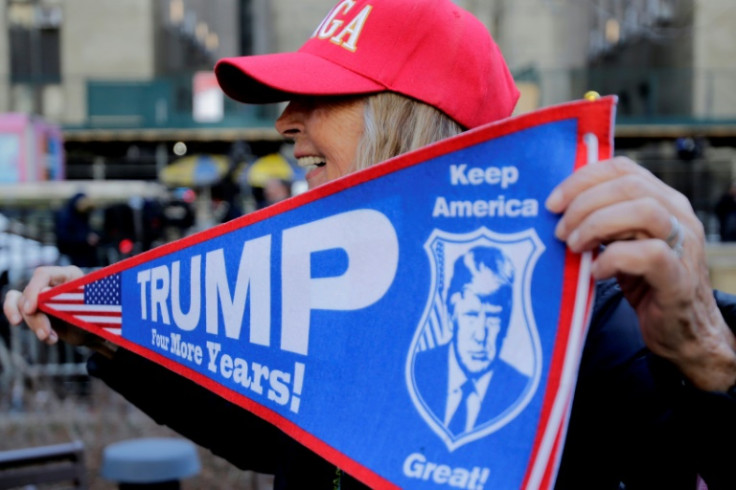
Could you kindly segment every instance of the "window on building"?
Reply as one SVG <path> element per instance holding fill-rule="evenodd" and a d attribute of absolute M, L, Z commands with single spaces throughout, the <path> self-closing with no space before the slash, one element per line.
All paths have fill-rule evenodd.
<path fill-rule="evenodd" d="M 60 40 L 61 16 L 61 9 L 58 5 L 50 7 L 26 2 L 20 3 L 15 2 L 10 4 L 8 9 L 10 65 L 10 79 L 12 83 L 48 84 L 59 83 L 61 79 Z"/>
<path fill-rule="evenodd" d="M 253 2 L 250 0 L 240 0 L 240 20 L 239 25 L 241 29 L 239 43 L 239 54 L 244 55 L 249 55 L 254 54 L 254 44 L 253 40 L 254 36 L 253 27 Z"/>

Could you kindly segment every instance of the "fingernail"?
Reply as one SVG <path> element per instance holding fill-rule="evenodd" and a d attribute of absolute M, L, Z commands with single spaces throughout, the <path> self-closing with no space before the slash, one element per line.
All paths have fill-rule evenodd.
<path fill-rule="evenodd" d="M 565 238 L 565 226 L 563 220 L 559 220 L 557 224 L 554 232 L 556 237 L 560 240 L 564 240 Z"/>
<path fill-rule="evenodd" d="M 37 337 L 40 341 L 43 341 L 47 336 L 47 334 L 45 330 L 41 329 L 37 330 L 36 329 L 35 333 Z"/>
<path fill-rule="evenodd" d="M 25 313 L 29 314 L 33 313 L 30 301 L 28 300 L 26 300 L 23 304 L 23 309 Z"/>
<path fill-rule="evenodd" d="M 53 344 L 55 344 L 58 340 L 58 334 L 53 330 L 51 330 L 49 337 L 49 341 Z"/>
<path fill-rule="evenodd" d="M 15 325 L 20 324 L 21 320 L 22 322 L 22 318 L 21 316 L 17 314 L 13 314 L 12 316 L 11 314 L 10 322 Z"/>
<path fill-rule="evenodd" d="M 599 270 L 598 261 L 594 260 L 591 264 L 590 272 L 592 277 L 595 279 L 598 279 L 598 274 Z"/>
<path fill-rule="evenodd" d="M 562 202 L 562 193 L 558 189 L 554 189 L 547 199 L 545 203 L 546 209 L 552 212 L 559 212 Z"/>
<path fill-rule="evenodd" d="M 580 234 L 578 230 L 574 230 L 569 236 L 567 240 L 568 245 L 572 250 L 577 251 L 577 246 L 578 248 L 580 238 Z"/>

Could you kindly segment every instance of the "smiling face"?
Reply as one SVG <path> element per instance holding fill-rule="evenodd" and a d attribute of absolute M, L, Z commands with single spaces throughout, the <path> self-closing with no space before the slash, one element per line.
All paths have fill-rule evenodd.
<path fill-rule="evenodd" d="M 365 97 L 338 98 L 318 97 L 302 97 L 291 101 L 276 122 L 275 127 L 282 135 L 294 141 L 294 155 L 299 165 L 307 170 L 306 178 L 310 189 L 352 172 L 357 148 L 364 131 L 364 115 Z"/>

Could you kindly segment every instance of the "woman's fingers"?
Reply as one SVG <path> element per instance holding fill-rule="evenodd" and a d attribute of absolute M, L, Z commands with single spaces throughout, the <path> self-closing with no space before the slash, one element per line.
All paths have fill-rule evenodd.
<path fill-rule="evenodd" d="M 36 312 L 38 305 L 38 296 L 45 289 L 65 283 L 82 276 L 83 272 L 78 267 L 72 266 L 49 266 L 36 268 L 29 282 L 23 292 L 23 300 L 22 311 L 26 314 L 32 314 Z"/>
<path fill-rule="evenodd" d="M 672 228 L 671 213 L 655 199 L 649 198 L 638 199 L 618 202 L 593 210 L 582 219 L 576 222 L 575 227 L 569 232 L 563 217 L 560 221 L 557 233 L 558 238 L 566 241 L 571 250 L 578 252 L 595 249 L 600 245 L 606 245 L 615 241 L 642 239 L 664 239 L 668 237 Z"/>
<path fill-rule="evenodd" d="M 693 281 L 685 274 L 686 270 L 682 265 L 675 253 L 663 239 L 640 239 L 627 241 L 616 241 L 607 246 L 604 251 L 597 256 L 592 266 L 592 272 L 595 278 L 602 279 L 624 275 L 639 277 L 651 288 L 657 291 L 668 290 L 669 294 L 664 299 L 677 303 L 684 296 L 690 295 L 693 290 Z"/>
<path fill-rule="evenodd" d="M 3 305 L 3 311 L 10 324 L 16 326 L 24 322 L 32 330 L 39 340 L 52 344 L 56 343 L 59 338 L 57 333 L 53 330 L 48 316 L 38 310 L 38 296 L 44 291 L 54 286 L 65 283 L 82 276 L 83 272 L 78 267 L 72 266 L 63 267 L 55 266 L 45 266 L 35 270 L 29 282 L 23 291 L 11 290 L 7 292 Z"/>
<path fill-rule="evenodd" d="M 3 305 L 3 312 L 11 325 L 16 326 L 20 324 L 23 320 L 21 312 L 22 292 L 15 290 L 11 290 L 7 292 Z"/>
<path fill-rule="evenodd" d="M 706 267 L 704 229 L 687 198 L 632 161 L 621 157 L 585 166 L 559 184 L 545 203 L 549 211 L 562 214 L 555 232 L 574 252 L 594 250 L 599 252 L 591 267 L 595 279 L 616 278 L 627 300 L 636 311 L 645 343 L 653 352 L 674 362 L 691 381 L 701 388 L 712 390 L 730 386 L 736 373 L 736 339 L 722 318 L 713 298 Z"/>
<path fill-rule="evenodd" d="M 597 250 L 602 244 L 608 248 L 619 243 L 596 268 L 597 278 L 611 277 L 617 274 L 639 274 L 643 265 L 667 261 L 666 267 L 660 270 L 671 270 L 677 267 L 693 270 L 704 260 L 702 224 L 695 215 L 689 202 L 682 194 L 663 183 L 650 172 L 628 159 L 619 157 L 609 161 L 596 163 L 580 169 L 557 186 L 546 203 L 551 211 L 562 213 L 555 232 L 558 238 L 566 242 L 572 251 Z M 656 281 L 650 286 L 669 289 L 667 281 Z M 619 249 L 633 252 L 636 257 L 615 252 Z M 653 271 L 652 279 L 657 279 L 657 271 Z M 691 253 L 685 254 L 685 248 Z"/>
<path fill-rule="evenodd" d="M 546 202 L 546 206 L 551 212 L 560 213 L 566 210 L 573 199 L 577 198 L 585 191 L 607 182 L 630 175 L 643 177 L 652 174 L 629 159 L 624 157 L 617 157 L 610 160 L 587 165 L 575 172 L 558 185 L 551 193 Z"/>
<path fill-rule="evenodd" d="M 10 290 L 6 295 L 3 307 L 4 314 L 12 326 L 17 326 L 24 322 L 39 340 L 51 344 L 58 342 L 58 336 L 51 327 L 49 319 L 44 313 L 36 311 L 29 313 L 26 312 L 25 306 L 27 302 L 23 294 L 19 291 L 15 290 Z"/>

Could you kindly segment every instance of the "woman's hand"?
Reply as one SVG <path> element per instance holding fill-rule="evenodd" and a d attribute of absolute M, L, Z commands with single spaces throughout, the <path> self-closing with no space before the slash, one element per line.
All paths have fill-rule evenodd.
<path fill-rule="evenodd" d="M 708 391 L 724 391 L 736 383 L 736 339 L 721 315 L 712 293 L 706 261 L 704 231 L 687 198 L 629 159 L 618 157 L 608 161 L 585 166 L 561 183 L 549 196 L 546 205 L 551 212 L 563 213 L 556 230 L 557 237 L 565 242 L 573 252 L 598 250 L 600 245 L 605 246 L 592 264 L 592 274 L 597 279 L 616 277 L 626 298 L 636 311 L 645 342 L 654 353 L 672 361 L 695 386 Z"/>
<path fill-rule="evenodd" d="M 55 319 L 53 320 L 38 309 L 38 297 L 40 293 L 50 288 L 83 276 L 82 270 L 75 266 L 44 266 L 36 269 L 31 279 L 23 291 L 11 290 L 6 294 L 3 306 L 4 313 L 11 325 L 17 326 L 24 322 L 32 330 L 39 340 L 51 345 L 55 344 L 60 339 L 71 345 L 84 345 L 110 357 L 113 348 L 101 338 L 86 331 Z"/>

